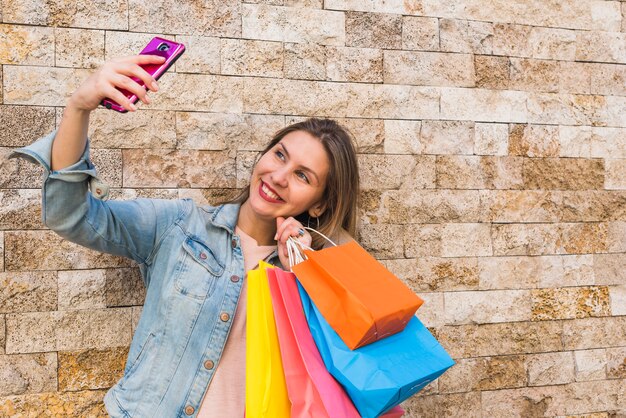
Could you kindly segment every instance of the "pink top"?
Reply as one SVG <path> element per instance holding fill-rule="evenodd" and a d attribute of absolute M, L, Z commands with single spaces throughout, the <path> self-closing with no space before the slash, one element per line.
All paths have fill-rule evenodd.
<path fill-rule="evenodd" d="M 247 294 L 247 273 L 246 275 L 230 332 L 221 359 L 198 412 L 198 418 L 231 417 L 244 417 L 245 399 L 245 370 L 246 348 L 246 316 Z M 245 272 L 257 268 L 259 260 L 263 260 L 275 250 L 277 246 L 259 246 L 255 240 L 237 227 L 234 232 L 239 235 L 243 254 Z"/>

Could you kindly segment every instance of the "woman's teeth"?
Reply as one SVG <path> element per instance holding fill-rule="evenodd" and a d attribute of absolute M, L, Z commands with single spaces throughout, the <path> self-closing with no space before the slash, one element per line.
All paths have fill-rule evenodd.
<path fill-rule="evenodd" d="M 274 193 L 264 184 L 263 182 L 262 187 L 263 192 L 271 198 L 277 200 L 282 200 L 279 196 Z"/>

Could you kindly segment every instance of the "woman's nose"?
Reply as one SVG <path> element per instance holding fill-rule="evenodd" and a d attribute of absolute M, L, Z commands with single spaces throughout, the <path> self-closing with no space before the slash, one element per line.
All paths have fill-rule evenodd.
<path fill-rule="evenodd" d="M 287 187 L 287 174 L 285 170 L 277 170 L 272 173 L 271 178 L 274 183 L 279 186 L 283 187 Z"/>

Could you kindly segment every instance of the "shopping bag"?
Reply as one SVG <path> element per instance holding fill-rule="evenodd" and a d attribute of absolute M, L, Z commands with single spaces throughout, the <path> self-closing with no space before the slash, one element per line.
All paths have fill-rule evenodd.
<path fill-rule="evenodd" d="M 434 380 L 454 364 L 453 360 L 426 328 L 416 317 L 412 317 L 403 331 L 355 350 L 350 350 L 338 335 L 326 321 L 307 294 L 303 287 L 299 284 L 299 290 L 305 314 L 314 340 L 327 369 L 343 386 L 361 415 L 365 418 L 375 417 L 397 405 L 417 392 Z"/>
<path fill-rule="evenodd" d="M 423 301 L 402 282 L 354 241 L 316 251 L 306 249 L 294 238 L 287 243 L 292 251 L 299 251 L 304 261 L 292 263 L 292 270 L 326 320 L 350 349 L 361 347 L 403 330 Z"/>
<path fill-rule="evenodd" d="M 279 346 L 266 270 L 273 266 L 260 260 L 258 268 L 247 273 L 248 287 L 246 326 L 246 381 L 245 414 L 247 418 L 290 418 L 290 406 Z"/>
<path fill-rule="evenodd" d="M 304 314 L 294 273 L 286 272 L 278 268 L 274 268 L 267 271 L 280 347 L 289 398 L 291 402 L 291 418 L 360 418 L 359 414 L 342 387 L 327 371 L 309 330 Z"/>

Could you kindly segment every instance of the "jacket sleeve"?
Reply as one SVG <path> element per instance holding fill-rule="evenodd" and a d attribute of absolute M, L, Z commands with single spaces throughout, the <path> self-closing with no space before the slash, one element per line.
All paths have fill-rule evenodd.
<path fill-rule="evenodd" d="M 41 165 L 44 169 L 42 196 L 42 218 L 45 225 L 67 240 L 92 249 L 130 258 L 141 264 L 149 264 L 160 240 L 189 207 L 190 201 L 153 199 L 140 199 L 125 201 L 107 201 L 109 187 L 98 178 L 96 169 L 89 159 L 89 140 L 81 158 L 74 164 L 61 170 L 55 171 L 50 170 L 51 152 L 56 130 L 26 147 L 15 150 L 8 158 L 20 157 Z"/>

